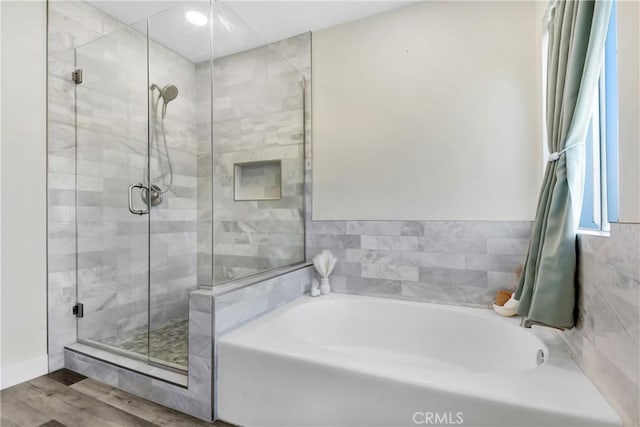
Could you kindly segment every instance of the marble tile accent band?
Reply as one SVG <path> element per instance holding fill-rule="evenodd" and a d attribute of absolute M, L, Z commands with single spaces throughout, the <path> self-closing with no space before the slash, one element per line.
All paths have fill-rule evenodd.
<path fill-rule="evenodd" d="M 487 307 L 494 297 L 496 290 L 513 288 L 520 268 L 526 255 L 531 225 L 529 221 L 513 222 L 463 221 L 317 221 L 308 220 L 307 233 L 308 255 L 312 257 L 323 249 L 330 249 L 339 259 L 332 281 L 334 291 L 359 294 L 405 298 L 440 303 Z"/>

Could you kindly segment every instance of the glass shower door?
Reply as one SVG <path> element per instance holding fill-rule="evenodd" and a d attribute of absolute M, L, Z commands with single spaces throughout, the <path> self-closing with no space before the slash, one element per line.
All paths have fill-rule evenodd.
<path fill-rule="evenodd" d="M 76 68 L 81 74 L 81 81 L 75 85 L 76 111 L 76 168 L 77 236 L 77 301 L 83 305 L 83 317 L 78 319 L 78 340 L 147 360 L 148 355 L 149 225 L 148 215 L 133 214 L 130 210 L 144 212 L 148 210 L 139 187 L 131 187 L 145 182 L 144 175 L 148 163 L 147 76 L 147 41 L 145 35 L 130 28 L 123 28 L 75 49 Z"/>
<path fill-rule="evenodd" d="M 197 288 L 211 262 L 199 257 L 199 240 L 211 242 L 211 230 L 198 228 L 198 216 L 211 216 L 211 197 L 199 199 L 199 191 L 205 187 L 201 174 L 211 160 L 210 142 L 211 88 L 205 83 L 211 80 L 211 33 L 208 25 L 196 26 L 185 21 L 187 12 L 199 11 L 206 18 L 210 13 L 210 3 L 197 1 L 184 3 L 86 44 L 76 49 L 76 67 L 83 79 L 75 86 L 76 110 L 76 170 L 78 279 L 77 302 L 83 305 L 83 317 L 78 319 L 78 339 L 83 342 L 144 360 L 150 363 L 183 371 L 187 370 L 189 293 Z"/>
<path fill-rule="evenodd" d="M 149 129 L 150 183 L 152 190 L 149 240 L 151 260 L 149 295 L 149 362 L 181 370 L 187 370 L 189 293 L 198 288 L 199 238 L 204 238 L 205 231 L 199 228 L 199 209 L 204 210 L 204 216 L 210 215 L 211 209 L 206 209 L 202 202 L 198 207 L 198 192 L 203 189 L 198 169 L 211 160 L 200 148 L 210 140 L 202 130 L 208 124 L 206 117 L 210 116 L 210 88 L 200 83 L 210 78 L 211 36 L 209 25 L 195 25 L 187 20 L 187 14 L 195 14 L 206 22 L 210 12 L 210 2 L 187 1 L 148 18 Z"/>

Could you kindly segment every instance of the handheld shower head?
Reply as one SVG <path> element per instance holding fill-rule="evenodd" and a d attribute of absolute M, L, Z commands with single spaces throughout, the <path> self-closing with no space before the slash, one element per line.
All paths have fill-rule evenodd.
<path fill-rule="evenodd" d="M 174 85 L 168 85 L 164 86 L 160 91 L 160 95 L 163 100 L 162 115 L 163 120 L 166 116 L 166 111 L 168 103 L 172 101 L 177 98 L 178 94 L 178 88 Z"/>
<path fill-rule="evenodd" d="M 148 161 L 143 176 L 143 182 L 148 183 L 147 192 L 142 193 L 143 199 L 149 207 L 158 205 L 162 200 L 164 194 L 171 190 L 173 182 L 173 174 L 171 161 L 165 128 L 165 121 L 167 104 L 177 98 L 179 92 L 177 86 L 170 84 L 166 85 L 162 88 L 153 82 L 149 87 L 150 91 L 150 103 L 152 132 L 149 141 L 149 156 L 158 155 L 158 176 L 152 177 Z M 162 98 L 162 115 L 160 120 L 158 117 L 158 108 Z M 167 184 L 165 177 L 169 175 L 169 180 Z M 159 148 L 162 142 L 164 149 Z M 158 97 L 154 96 L 157 89 Z M 160 184 L 152 183 L 157 180 Z"/>
<path fill-rule="evenodd" d="M 177 98 L 179 92 L 177 87 L 174 85 L 168 84 L 170 85 L 165 85 L 161 90 L 160 92 L 165 104 Z"/>
<path fill-rule="evenodd" d="M 162 120 L 166 117 L 167 104 L 177 98 L 179 91 L 176 85 L 169 84 L 165 85 L 162 89 L 157 84 L 153 83 L 150 87 L 152 91 L 155 89 L 157 89 L 159 93 L 159 98 L 162 98 L 163 102 L 162 113 Z"/>

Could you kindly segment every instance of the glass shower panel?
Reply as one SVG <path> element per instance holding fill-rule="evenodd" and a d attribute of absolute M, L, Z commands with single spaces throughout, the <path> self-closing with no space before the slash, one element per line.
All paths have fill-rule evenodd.
<path fill-rule="evenodd" d="M 128 354 L 146 357 L 148 316 L 148 218 L 144 215 L 134 215 L 129 210 L 129 186 L 142 183 L 148 156 L 147 131 L 147 79 L 146 68 L 147 44 L 144 35 L 129 28 L 123 28 L 75 49 L 76 68 L 82 71 L 82 82 L 76 85 L 76 133 L 77 261 L 77 301 L 83 304 L 84 313 L 77 323 L 79 340 L 120 350 Z M 147 207 L 140 197 L 140 189 L 134 187 L 131 208 L 144 211 Z"/>
<path fill-rule="evenodd" d="M 214 200 L 214 285 L 303 261 L 305 256 L 304 245 L 304 84 L 301 72 L 288 61 L 296 57 L 299 47 L 305 45 L 298 40 L 305 35 L 267 44 L 240 20 L 228 6 L 216 1 L 213 12 L 213 142 L 214 164 L 213 170 Z"/>
<path fill-rule="evenodd" d="M 151 204 L 149 241 L 151 261 L 149 297 L 149 361 L 179 369 L 187 369 L 189 293 L 210 280 L 211 261 L 200 252 L 211 239 L 210 220 L 211 210 L 210 183 L 200 177 L 211 164 L 210 119 L 211 91 L 210 86 L 211 34 L 209 20 L 210 2 L 195 1 L 182 3 L 148 19 L 149 57 L 149 126 Z"/>
<path fill-rule="evenodd" d="M 78 302 L 84 305 L 84 317 L 78 319 L 78 340 L 179 370 L 187 370 L 189 293 L 199 287 L 206 287 L 304 261 L 304 151 L 305 117 L 304 79 L 294 64 L 309 51 L 308 34 L 267 44 L 222 2 L 187 1 L 75 49 L 76 67 L 82 71 L 82 82 L 76 85 L 76 159 Z"/>

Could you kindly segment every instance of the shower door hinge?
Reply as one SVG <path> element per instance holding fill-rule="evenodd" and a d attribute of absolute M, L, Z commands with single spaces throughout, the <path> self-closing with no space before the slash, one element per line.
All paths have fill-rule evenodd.
<path fill-rule="evenodd" d="M 82 303 L 78 303 L 73 306 L 72 312 L 76 317 L 81 318 L 83 317 L 83 305 Z"/>
<path fill-rule="evenodd" d="M 81 84 L 82 82 L 82 69 L 77 69 L 72 72 L 72 79 L 75 84 Z"/>

